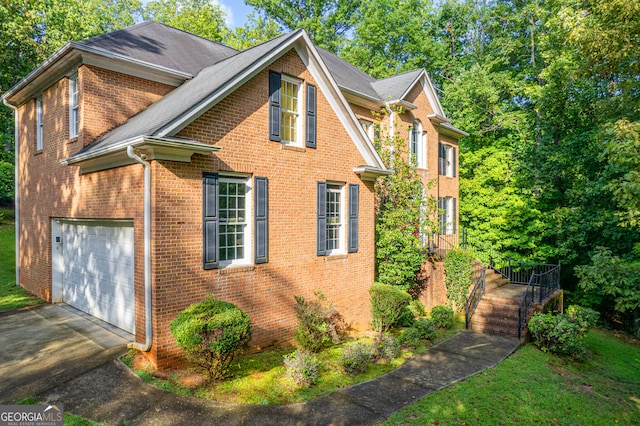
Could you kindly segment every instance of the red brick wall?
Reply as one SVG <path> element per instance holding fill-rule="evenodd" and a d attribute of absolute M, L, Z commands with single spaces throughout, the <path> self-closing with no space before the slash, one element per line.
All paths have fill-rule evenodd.
<path fill-rule="evenodd" d="M 213 292 L 217 298 L 234 303 L 249 314 L 254 325 L 252 345 L 262 347 L 292 339 L 295 325 L 294 294 L 312 298 L 314 291 L 321 290 L 348 322 L 359 328 L 367 327 L 370 317 L 368 290 L 374 275 L 374 229 L 373 184 L 359 180 L 352 168 L 365 163 L 320 89 L 317 96 L 317 149 L 291 148 L 268 140 L 268 70 L 264 70 L 181 132 L 180 136 L 196 139 L 223 148 L 213 156 L 194 156 L 192 164 L 163 161 L 154 163 L 154 202 L 156 207 L 154 221 L 154 270 L 155 343 L 152 354 L 161 369 L 177 361 L 179 353 L 167 325 L 185 307 Z M 202 270 L 202 173 L 226 170 L 269 178 L 269 260 L 267 264 L 211 270 Z M 316 256 L 316 182 L 329 180 L 360 185 L 359 252 L 327 257 Z M 268 68 L 316 84 L 297 55 L 291 51 Z"/>
<path fill-rule="evenodd" d="M 42 92 L 43 108 L 43 151 L 35 151 L 35 99 L 31 100 L 19 107 L 18 177 L 20 234 L 20 284 L 30 292 L 47 301 L 52 301 L 51 218 L 128 219 L 134 221 L 135 249 L 136 259 L 143 259 L 143 230 L 142 215 L 143 179 L 142 166 L 134 165 L 100 172 L 81 175 L 78 167 L 61 165 L 60 160 L 71 156 L 93 137 L 107 130 L 147 106 L 170 88 L 166 86 L 132 77 L 82 65 L 78 71 L 80 90 L 80 112 L 81 126 L 78 137 L 69 141 L 68 78 L 63 78 Z M 137 340 L 144 340 L 143 263 L 136 260 L 135 273 Z"/>

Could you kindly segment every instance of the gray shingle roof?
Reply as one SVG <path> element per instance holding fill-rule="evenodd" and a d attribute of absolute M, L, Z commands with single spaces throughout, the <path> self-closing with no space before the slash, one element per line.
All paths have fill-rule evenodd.
<path fill-rule="evenodd" d="M 379 98 L 378 93 L 373 89 L 372 84 L 377 80 L 336 55 L 322 48 L 317 48 L 318 52 L 337 83 L 340 87 L 356 93 L 359 93 L 375 99 Z"/>
<path fill-rule="evenodd" d="M 373 82 L 372 85 L 380 97 L 384 100 L 397 100 L 402 98 L 408 89 L 412 86 L 422 73 L 422 69 L 416 70 L 397 75 Z"/>
<path fill-rule="evenodd" d="M 238 78 L 255 64 L 282 45 L 300 34 L 300 30 L 276 38 L 239 53 L 202 70 L 196 77 L 188 81 L 124 123 L 108 132 L 94 142 L 81 149 L 76 155 L 104 148 L 138 136 L 164 136 L 158 134 L 162 129 L 176 121 L 203 102 L 214 102 L 216 97 L 220 95 L 229 84 Z"/>
<path fill-rule="evenodd" d="M 195 75 L 203 69 L 238 53 L 235 49 L 153 21 L 147 21 L 127 28 L 81 41 L 76 44 L 92 48 L 97 48 L 153 64 Z"/>

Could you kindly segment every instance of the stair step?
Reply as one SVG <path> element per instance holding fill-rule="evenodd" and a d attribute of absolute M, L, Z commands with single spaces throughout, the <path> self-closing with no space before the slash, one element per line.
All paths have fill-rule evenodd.
<path fill-rule="evenodd" d="M 505 297 L 496 296 L 486 291 L 480 303 L 485 303 L 493 305 L 498 305 L 513 306 L 518 307 L 521 301 L 520 299 L 509 298 Z"/>
<path fill-rule="evenodd" d="M 505 327 L 491 324 L 481 323 L 471 323 L 471 329 L 478 332 L 501 335 L 512 336 L 518 336 L 518 330 L 516 326 L 510 327 Z"/>
<path fill-rule="evenodd" d="M 489 317 L 517 319 L 519 314 L 518 310 L 507 309 L 503 308 L 498 308 L 490 306 L 478 306 L 475 311 L 474 318 L 477 315 L 484 318 Z"/>

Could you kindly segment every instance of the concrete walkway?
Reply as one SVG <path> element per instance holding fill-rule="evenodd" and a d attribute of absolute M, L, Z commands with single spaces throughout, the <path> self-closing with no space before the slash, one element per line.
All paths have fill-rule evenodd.
<path fill-rule="evenodd" d="M 120 354 L 126 352 L 126 344 L 132 340 L 132 336 L 66 305 L 41 305 L 34 307 L 0 313 L 0 404 L 12 404 L 28 397 L 33 397 L 58 385 L 65 384 L 70 380 L 112 360 Z"/>
<path fill-rule="evenodd" d="M 38 395 L 41 402 L 63 404 L 66 411 L 106 425 L 188 425 L 197 424 L 230 425 L 366 425 L 382 421 L 395 412 L 436 391 L 494 366 L 512 353 L 520 345 L 517 339 L 464 331 L 413 358 L 403 366 L 381 377 L 331 393 L 308 402 L 283 406 L 237 405 L 222 404 L 173 394 L 145 383 L 118 361 L 108 362 L 82 375 Z"/>

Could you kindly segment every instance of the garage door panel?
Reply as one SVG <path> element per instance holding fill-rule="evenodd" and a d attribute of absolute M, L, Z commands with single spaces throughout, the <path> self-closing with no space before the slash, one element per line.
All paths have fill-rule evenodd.
<path fill-rule="evenodd" d="M 64 225 L 63 235 L 64 264 L 63 281 L 63 300 L 68 304 L 132 333 L 135 331 L 134 297 L 134 276 L 133 227 L 123 226 L 69 223 Z"/>

